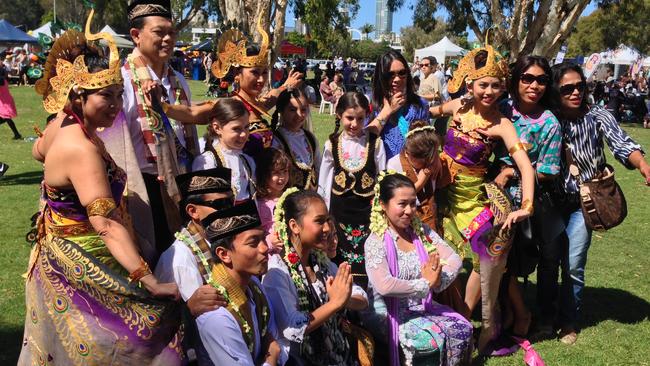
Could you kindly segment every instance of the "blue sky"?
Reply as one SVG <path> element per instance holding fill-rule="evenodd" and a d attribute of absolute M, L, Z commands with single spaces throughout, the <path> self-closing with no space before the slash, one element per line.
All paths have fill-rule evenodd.
<path fill-rule="evenodd" d="M 374 25 L 375 21 L 376 0 L 360 0 L 360 6 L 359 11 L 355 19 L 352 20 L 352 24 L 353 28 L 358 28 L 364 24 L 369 23 Z M 393 15 L 393 31 L 397 33 L 399 32 L 400 28 L 412 25 L 412 17 L 413 11 L 409 8 L 416 3 L 416 0 L 406 0 L 404 6 Z M 286 26 L 293 26 L 295 23 L 293 13 L 290 8 L 287 14 L 287 19 Z M 582 14 L 584 16 L 588 15 L 596 9 L 596 5 L 594 3 L 590 3 Z M 439 12 L 442 17 L 446 17 L 445 12 Z M 470 35 L 470 39 L 474 38 L 472 32 Z"/>

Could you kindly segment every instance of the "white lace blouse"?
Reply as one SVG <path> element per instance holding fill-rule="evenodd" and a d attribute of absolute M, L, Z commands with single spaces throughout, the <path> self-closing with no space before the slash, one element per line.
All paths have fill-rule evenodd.
<path fill-rule="evenodd" d="M 341 135 L 341 150 L 340 154 L 341 164 L 346 170 L 351 171 L 357 170 L 366 164 L 367 154 L 366 148 L 368 135 L 364 133 L 362 136 L 350 136 L 344 132 Z M 329 209 L 334 168 L 335 164 L 331 141 L 328 139 L 324 145 L 322 160 L 320 167 L 318 187 L 318 192 L 323 198 Z M 379 137 L 376 142 L 374 160 L 378 172 L 386 169 L 386 157 L 383 143 Z"/>
<path fill-rule="evenodd" d="M 429 291 L 428 283 L 421 275 L 421 265 L 416 250 L 406 252 L 402 251 L 396 246 L 398 259 L 399 273 L 397 277 L 391 276 L 387 259 L 384 238 L 372 233 L 366 240 L 364 248 L 366 261 L 365 265 L 371 287 L 376 296 L 384 297 L 386 296 L 411 299 L 419 301 L 427 296 Z M 425 233 L 433 242 L 443 262 L 440 285 L 432 289 L 435 293 L 439 293 L 448 287 L 456 278 L 462 266 L 462 260 L 449 245 L 428 227 L 424 225 Z M 397 243 L 397 236 L 395 232 L 389 229 L 389 233 L 393 238 L 393 243 Z"/>

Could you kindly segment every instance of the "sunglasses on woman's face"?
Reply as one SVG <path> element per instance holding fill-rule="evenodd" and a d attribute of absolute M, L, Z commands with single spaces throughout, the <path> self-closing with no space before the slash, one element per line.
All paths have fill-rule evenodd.
<path fill-rule="evenodd" d="M 559 90 L 561 95 L 566 96 L 571 95 L 576 89 L 581 93 L 585 90 L 586 84 L 585 82 L 578 82 L 580 83 L 572 84 L 567 84 L 560 86 Z"/>
<path fill-rule="evenodd" d="M 405 69 L 401 69 L 397 71 L 390 71 L 387 73 L 390 79 L 397 77 L 401 78 L 405 78 L 408 74 L 408 71 Z"/>
<path fill-rule="evenodd" d="M 520 81 L 524 84 L 528 85 L 531 84 L 536 81 L 538 85 L 543 86 L 549 85 L 550 79 L 547 75 L 534 75 L 526 73 L 525 73 L 520 76 Z"/>

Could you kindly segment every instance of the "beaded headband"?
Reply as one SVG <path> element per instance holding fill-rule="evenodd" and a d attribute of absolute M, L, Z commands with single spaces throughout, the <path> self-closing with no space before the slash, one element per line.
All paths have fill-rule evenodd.
<path fill-rule="evenodd" d="M 431 126 L 421 126 L 423 127 L 418 127 L 412 130 L 408 131 L 405 137 L 407 139 L 414 134 L 419 132 L 430 131 L 428 130 L 436 132 L 435 131 L 435 127 Z"/>
<path fill-rule="evenodd" d="M 212 74 L 218 78 L 222 78 L 227 75 L 231 67 L 263 67 L 268 64 L 269 36 L 261 24 L 261 14 L 257 22 L 257 31 L 262 35 L 262 41 L 260 50 L 257 55 L 247 56 L 246 51 L 248 38 L 244 32 L 240 29 L 242 27 L 231 21 L 227 26 L 231 28 L 221 34 L 216 47 L 217 59 L 213 64 L 211 70 Z"/>
<path fill-rule="evenodd" d="M 36 91 L 44 97 L 43 105 L 45 110 L 50 113 L 56 113 L 63 109 L 67 102 L 70 91 L 75 87 L 86 89 L 99 89 L 123 82 L 120 67 L 119 56 L 117 47 L 111 34 L 104 32 L 93 34 L 89 31 L 94 11 L 92 7 L 85 26 L 85 34 L 72 30 L 66 31 L 54 44 L 45 65 L 45 76 L 36 84 Z M 85 63 L 84 56 L 84 51 L 88 46 L 88 42 L 103 39 L 108 43 L 110 51 L 108 69 L 91 73 Z M 55 76 L 52 76 L 52 67 L 55 63 Z M 72 64 L 67 57 L 75 56 Z"/>
<path fill-rule="evenodd" d="M 506 60 L 491 46 L 486 44 L 484 48 L 478 48 L 471 51 L 463 57 L 459 63 L 458 68 L 454 73 L 453 77 L 448 84 L 448 91 L 456 94 L 462 85 L 463 81 L 467 83 L 485 77 L 494 77 L 502 79 L 508 77 L 508 66 Z M 487 51 L 485 66 L 477 68 L 475 64 L 475 56 L 482 51 Z"/>

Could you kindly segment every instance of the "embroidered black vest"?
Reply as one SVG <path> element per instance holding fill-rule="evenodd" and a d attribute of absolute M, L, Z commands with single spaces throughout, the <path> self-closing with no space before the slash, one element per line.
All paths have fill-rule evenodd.
<path fill-rule="evenodd" d="M 342 166 L 340 153 L 341 145 L 341 131 L 337 135 L 330 139 L 334 163 L 334 167 L 332 187 L 332 193 L 336 195 L 342 195 L 349 191 L 359 196 L 368 197 L 374 195 L 374 187 L 376 182 L 377 170 L 374 158 L 378 136 L 369 132 L 366 144 L 366 161 L 364 165 L 354 170 L 349 170 Z"/>
<path fill-rule="evenodd" d="M 303 190 L 316 190 L 318 186 L 317 179 L 317 173 L 315 164 L 316 156 L 316 137 L 310 132 L 303 129 L 304 132 L 311 150 L 312 159 L 312 163 L 309 168 L 299 165 L 285 137 L 278 130 L 274 131 L 274 137 L 280 141 L 285 153 L 289 156 L 292 165 L 290 171 L 289 183 L 287 187 L 296 187 Z"/>

